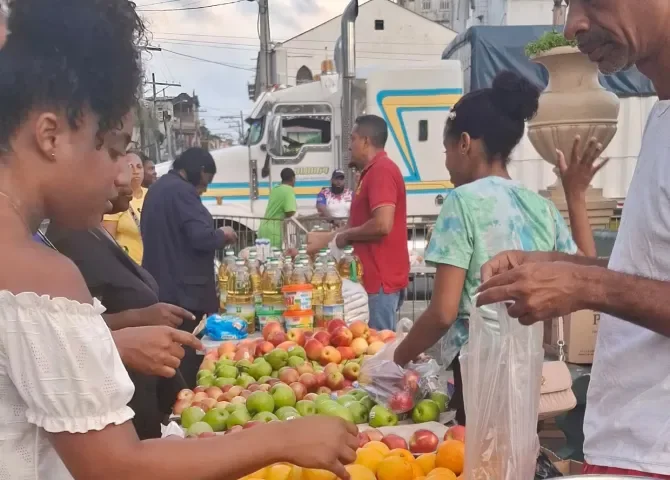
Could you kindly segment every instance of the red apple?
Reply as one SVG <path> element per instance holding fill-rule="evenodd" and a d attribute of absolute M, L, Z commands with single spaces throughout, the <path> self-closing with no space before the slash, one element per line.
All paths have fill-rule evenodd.
<path fill-rule="evenodd" d="M 230 403 L 231 402 L 223 401 L 218 401 L 216 405 L 216 409 L 217 408 L 225 409 Z"/>
<path fill-rule="evenodd" d="M 241 428 L 246 429 L 256 426 L 260 425 L 266 422 L 255 421 L 251 421 L 249 422 L 248 422 Z"/>
<path fill-rule="evenodd" d="M 223 358 L 230 360 L 234 360 L 235 357 L 235 353 L 233 352 L 229 352 L 231 353 L 227 353 L 221 356 L 220 359 L 225 359 Z"/>
<path fill-rule="evenodd" d="M 173 413 L 176 415 L 181 415 L 181 414 L 186 408 L 190 407 L 192 402 L 191 399 L 180 399 L 174 404 L 173 409 Z"/>
<path fill-rule="evenodd" d="M 363 432 L 366 433 L 370 439 L 370 441 L 382 441 L 382 440 L 384 436 L 379 430 L 375 429 L 368 429 Z"/>
<path fill-rule="evenodd" d="M 280 323 L 278 322 L 269 322 L 263 327 L 262 332 L 263 339 L 267 341 L 269 338 L 271 333 L 277 331 L 283 331 L 283 329 Z"/>
<path fill-rule="evenodd" d="M 316 333 L 315 334 L 313 338 L 319 341 L 322 345 L 326 346 L 330 345 L 330 335 L 328 332 L 324 331 L 320 331 Z"/>
<path fill-rule="evenodd" d="M 224 394 L 226 393 L 236 385 L 224 385 L 221 389 Z"/>
<path fill-rule="evenodd" d="M 353 382 L 350 380 L 345 378 L 344 382 L 343 383 L 343 390 L 346 391 L 350 391 L 353 387 Z"/>
<path fill-rule="evenodd" d="M 216 399 L 209 397 L 200 401 L 200 403 L 204 411 L 207 411 L 215 407 L 218 402 L 217 399 Z"/>
<path fill-rule="evenodd" d="M 403 438 L 399 436 L 394 434 L 390 434 L 383 437 L 382 442 L 386 445 L 392 450 L 398 448 L 407 450 L 408 448 L 407 442 Z"/>
<path fill-rule="evenodd" d="M 334 320 L 328 321 L 327 328 L 328 333 L 333 334 L 334 331 L 341 327 L 346 327 L 346 323 L 342 320 L 341 319 L 338 319 Z"/>
<path fill-rule="evenodd" d="M 313 392 L 312 393 L 308 393 L 303 399 L 305 400 L 314 401 L 318 398 L 318 394 L 317 394 Z"/>
<path fill-rule="evenodd" d="M 177 400 L 191 400 L 195 394 L 194 391 L 187 389 L 182 389 L 177 395 Z"/>
<path fill-rule="evenodd" d="M 366 353 L 369 355 L 374 355 L 378 353 L 384 346 L 385 345 L 382 341 L 371 342 Z"/>
<path fill-rule="evenodd" d="M 307 340 L 313 338 L 315 332 L 311 330 L 307 330 L 303 332 L 306 339 Z"/>
<path fill-rule="evenodd" d="M 199 386 L 198 386 L 193 389 L 194 394 L 200 393 L 204 393 L 207 387 Z"/>
<path fill-rule="evenodd" d="M 237 345 L 232 342 L 228 341 L 223 343 L 218 347 L 217 352 L 219 356 L 223 355 L 227 353 L 233 353 L 237 350 Z"/>
<path fill-rule="evenodd" d="M 384 344 L 382 343 L 384 343 L 381 338 L 378 334 L 370 334 L 367 339 L 369 345 L 370 343 L 370 345 L 377 342 Z"/>
<path fill-rule="evenodd" d="M 254 359 L 253 358 L 249 350 L 243 347 L 240 347 L 235 354 L 233 360 L 237 362 L 244 359 L 252 361 Z"/>
<path fill-rule="evenodd" d="M 300 376 L 296 370 L 291 368 L 283 368 L 279 374 L 279 380 L 284 383 L 288 385 L 298 381 Z"/>
<path fill-rule="evenodd" d="M 420 375 L 415 371 L 411 370 L 407 370 L 404 375 L 403 380 L 403 387 L 413 393 L 417 392 L 419 388 Z"/>
<path fill-rule="evenodd" d="M 316 392 L 318 394 L 331 394 L 332 392 L 333 391 L 329 388 L 325 386 L 321 386 L 323 387 L 319 387 Z"/>
<path fill-rule="evenodd" d="M 260 390 L 260 385 L 256 383 L 252 384 L 250 384 L 246 389 L 253 393 L 254 392 Z"/>
<path fill-rule="evenodd" d="M 339 366 L 338 364 L 334 363 L 330 363 L 325 366 L 324 371 L 324 372 L 327 376 L 328 374 L 340 371 Z"/>
<path fill-rule="evenodd" d="M 211 358 L 207 358 L 209 359 L 204 359 L 199 368 L 199 370 L 205 370 L 214 371 L 216 361 Z"/>
<path fill-rule="evenodd" d="M 327 387 L 334 391 L 344 388 L 344 378 L 341 372 L 335 372 L 327 375 L 326 384 Z"/>
<path fill-rule="evenodd" d="M 211 349 L 210 351 L 209 349 L 205 355 L 203 360 L 207 360 L 218 361 L 220 356 L 217 350 L 215 349 Z"/>
<path fill-rule="evenodd" d="M 349 325 L 349 328 L 354 338 L 362 338 L 364 339 L 368 337 L 369 333 L 369 326 L 365 322 L 358 320 Z"/>
<path fill-rule="evenodd" d="M 345 326 L 343 326 L 338 328 L 331 333 L 331 344 L 336 347 L 348 347 L 351 343 L 353 339 L 353 333 Z"/>
<path fill-rule="evenodd" d="M 246 399 L 253 393 L 251 390 L 244 390 L 240 393 L 240 397 L 241 396 Z"/>
<path fill-rule="evenodd" d="M 305 332 L 301 329 L 290 329 L 287 334 L 287 338 L 298 345 L 304 346 L 306 342 Z"/>
<path fill-rule="evenodd" d="M 255 350 L 254 352 L 256 357 L 260 357 L 270 352 L 274 349 L 274 345 L 271 343 L 267 341 L 262 341 L 256 345 Z"/>
<path fill-rule="evenodd" d="M 352 360 L 356 358 L 356 355 L 351 347 L 337 347 L 337 349 L 340 354 L 342 358 L 342 360 Z"/>
<path fill-rule="evenodd" d="M 286 341 L 286 335 L 283 331 L 279 330 L 276 330 L 271 332 L 267 340 L 271 343 L 276 347 Z"/>
<path fill-rule="evenodd" d="M 305 373 L 299 376 L 299 382 L 303 384 L 307 391 L 311 392 L 315 391 L 318 387 L 317 380 L 313 373 Z"/>
<path fill-rule="evenodd" d="M 298 382 L 294 382 L 289 385 L 290 388 L 294 391 L 296 398 L 297 402 L 303 399 L 308 392 L 307 393 L 307 388 L 302 383 Z"/>
<path fill-rule="evenodd" d="M 380 337 L 383 342 L 387 342 L 387 340 L 396 338 L 396 333 L 391 330 L 382 330 L 379 334 Z"/>
<path fill-rule="evenodd" d="M 281 343 L 276 347 L 278 348 L 288 352 L 289 350 L 298 345 L 294 342 L 290 341 L 285 341 Z"/>
<path fill-rule="evenodd" d="M 326 382 L 327 376 L 325 372 L 316 372 L 314 375 L 318 387 L 321 387 L 325 386 Z"/>
<path fill-rule="evenodd" d="M 359 444 L 359 448 L 361 448 L 371 441 L 367 433 L 363 432 L 359 432 L 358 434 Z"/>
<path fill-rule="evenodd" d="M 198 439 L 207 438 L 211 438 L 216 437 L 216 433 L 212 432 L 202 432 L 204 433 L 200 433 L 197 437 Z"/>
<path fill-rule="evenodd" d="M 259 391 L 264 391 L 266 392 L 270 390 L 271 386 L 270 384 L 263 384 L 259 385 Z"/>
<path fill-rule="evenodd" d="M 416 454 L 431 453 L 437 450 L 437 448 L 439 441 L 438 437 L 432 432 L 428 430 L 422 429 L 414 432 L 410 438 L 409 445 L 410 452 Z"/>
<path fill-rule="evenodd" d="M 349 380 L 354 381 L 358 379 L 360 373 L 361 367 L 358 363 L 350 362 L 345 365 L 342 373 L 345 377 L 345 378 Z"/>
<path fill-rule="evenodd" d="M 226 435 L 241 431 L 244 429 L 243 427 L 239 425 L 235 425 L 228 429 L 225 433 Z"/>
<path fill-rule="evenodd" d="M 215 387 L 210 387 L 206 389 L 205 393 L 211 398 L 217 399 L 218 398 L 223 394 L 223 391 L 218 387 L 213 386 Z"/>
<path fill-rule="evenodd" d="M 392 395 L 389 401 L 389 406 L 391 410 L 395 413 L 404 413 L 410 411 L 413 407 L 414 402 L 412 396 L 409 392 L 405 391 L 400 391 Z"/>
<path fill-rule="evenodd" d="M 314 373 L 314 369 L 311 363 L 310 362 L 306 362 L 296 367 L 296 371 L 301 375 L 305 374 L 306 373 Z"/>
<path fill-rule="evenodd" d="M 310 360 L 319 360 L 321 356 L 324 346 L 321 342 L 314 338 L 307 341 L 304 348 L 307 356 Z"/>
<path fill-rule="evenodd" d="M 465 442 L 465 435 L 466 431 L 465 427 L 460 425 L 456 425 L 448 429 L 448 430 L 445 434 L 444 439 L 445 441 L 450 440 L 455 440 Z"/>
<path fill-rule="evenodd" d="M 192 399 L 192 402 L 200 402 L 205 399 L 210 397 L 209 396 L 206 392 L 197 392 Z"/>
<path fill-rule="evenodd" d="M 364 338 L 360 337 L 358 338 L 354 338 L 350 346 L 353 351 L 355 356 L 357 357 L 365 354 L 369 346 L 368 342 Z"/>
<path fill-rule="evenodd" d="M 338 364 L 342 361 L 341 355 L 336 348 L 331 346 L 326 346 L 323 350 L 321 354 L 320 363 L 325 366 L 330 363 L 334 363 Z"/>

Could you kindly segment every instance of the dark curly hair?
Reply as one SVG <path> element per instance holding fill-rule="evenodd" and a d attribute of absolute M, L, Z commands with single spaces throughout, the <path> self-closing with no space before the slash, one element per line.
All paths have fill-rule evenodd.
<path fill-rule="evenodd" d="M 101 147 L 103 134 L 122 125 L 123 117 L 137 104 L 142 75 L 141 50 L 146 38 L 144 23 L 135 10 L 136 4 L 128 0 L 10 0 L 7 24 L 9 33 L 6 43 L 0 51 L 0 152 L 9 148 L 10 137 L 18 130 L 32 110 L 46 108 L 59 109 L 65 113 L 72 128 L 79 128 L 85 110 L 89 109 L 99 116 L 98 140 Z"/>

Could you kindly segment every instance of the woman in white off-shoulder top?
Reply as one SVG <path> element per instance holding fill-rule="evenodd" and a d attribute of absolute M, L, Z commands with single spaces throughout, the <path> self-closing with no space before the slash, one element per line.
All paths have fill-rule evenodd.
<path fill-rule="evenodd" d="M 87 229 L 98 225 L 109 199 L 115 197 L 114 182 L 119 170 L 117 159 L 125 154 L 133 128 L 131 111 L 140 87 L 141 72 L 139 43 L 144 37 L 144 27 L 130 0 L 11 0 L 8 21 L 10 34 L 0 52 L 0 289 L 0 480 L 70 479 L 123 480 L 158 478 L 163 480 L 202 479 L 237 479 L 274 462 L 290 462 L 304 467 L 327 469 L 344 478 L 349 478 L 342 465 L 354 460 L 358 444 L 356 427 L 337 418 L 317 417 L 261 425 L 232 435 L 194 440 L 171 439 L 139 441 L 130 421 L 134 414 L 127 406 L 134 388 L 122 363 L 113 338 L 101 317 L 102 307 L 92 299 L 77 268 L 64 256 L 31 238 L 45 217 L 72 229 Z M 167 347 L 175 359 L 183 356 L 183 348 L 175 342 Z"/>

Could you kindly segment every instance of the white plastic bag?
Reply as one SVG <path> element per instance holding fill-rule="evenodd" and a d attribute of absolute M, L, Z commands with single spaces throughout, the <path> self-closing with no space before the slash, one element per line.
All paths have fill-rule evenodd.
<path fill-rule="evenodd" d="M 342 279 L 342 289 L 343 297 L 347 300 L 344 304 L 344 320 L 349 325 L 355 321 L 363 321 L 368 324 L 369 318 L 368 296 L 367 293 L 362 285 L 347 279 Z"/>
<path fill-rule="evenodd" d="M 518 320 L 510 317 L 504 303 L 488 307 L 495 311 L 499 324 L 499 329 L 494 328 L 482 318 L 480 310 L 473 308 L 469 321 L 469 340 L 461 351 L 460 359 L 464 384 L 464 396 L 467 427 L 465 470 L 463 476 L 469 480 L 533 480 L 540 445 L 537 433 L 538 412 L 544 352 L 542 346 L 543 327 L 540 323 L 530 327 L 521 325 Z"/>

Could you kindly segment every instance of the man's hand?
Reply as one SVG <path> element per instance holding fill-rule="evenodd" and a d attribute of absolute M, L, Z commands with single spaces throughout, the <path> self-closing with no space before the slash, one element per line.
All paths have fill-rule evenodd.
<path fill-rule="evenodd" d="M 506 270 L 491 278 L 480 286 L 477 301 L 477 306 L 506 302 L 514 302 L 508 308 L 508 313 L 522 323 L 528 325 L 541 321 L 545 321 L 574 312 L 583 308 L 579 303 L 579 292 L 588 287 L 583 284 L 579 271 L 580 266 L 566 262 L 549 262 L 529 263 L 510 268 L 501 261 L 501 266 Z M 516 262 L 518 258 L 511 256 L 509 262 Z"/>
<path fill-rule="evenodd" d="M 500 253 L 484 264 L 481 268 L 480 274 L 482 283 L 485 283 L 493 277 L 501 274 L 528 263 L 543 262 L 551 262 L 553 257 L 552 252 L 537 252 L 515 251 L 506 251 Z"/>
<path fill-rule="evenodd" d="M 188 320 L 192 321 L 196 320 L 192 314 L 183 308 L 173 305 L 163 303 L 159 303 L 146 308 L 137 310 L 142 325 L 147 326 L 165 326 L 177 328 L 182 325 L 184 320 Z"/>
<path fill-rule="evenodd" d="M 237 241 L 238 237 L 236 233 L 233 228 L 228 226 L 225 226 L 220 228 L 220 229 L 224 234 L 226 245 L 230 245 L 235 243 Z"/>
<path fill-rule="evenodd" d="M 111 332 L 123 363 L 127 367 L 137 372 L 149 375 L 170 378 L 174 376 L 185 354 L 183 346 L 188 346 L 198 350 L 204 350 L 201 342 L 191 334 L 165 326 L 149 326 L 147 327 L 133 327 Z"/>

